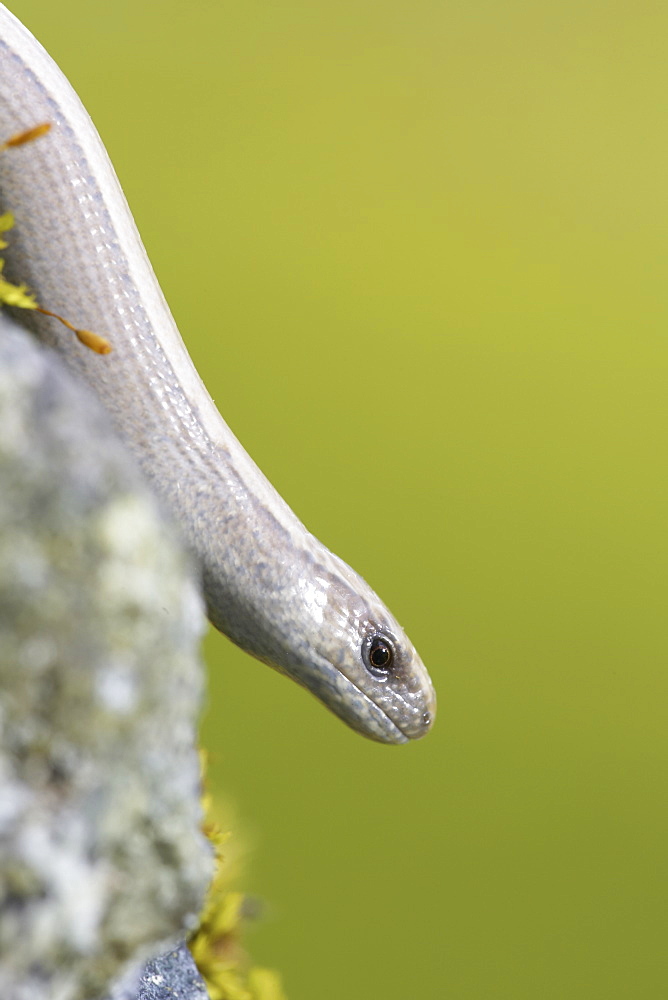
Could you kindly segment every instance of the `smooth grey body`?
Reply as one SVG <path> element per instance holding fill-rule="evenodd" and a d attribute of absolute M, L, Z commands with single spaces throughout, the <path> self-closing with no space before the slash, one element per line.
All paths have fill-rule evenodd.
<path fill-rule="evenodd" d="M 355 729 L 372 738 L 395 743 L 422 736 L 429 729 L 435 713 L 435 694 L 423 664 L 399 625 L 365 581 L 309 533 L 255 465 L 223 421 L 194 368 L 154 276 L 111 164 L 87 113 L 59 69 L 31 34 L 0 4 L 0 139 L 48 120 L 53 126 L 48 136 L 0 155 L 0 209 L 13 211 L 17 224 L 9 235 L 6 275 L 31 287 L 41 305 L 109 338 L 115 350 L 102 358 L 81 345 L 54 321 L 32 313 L 19 316 L 63 354 L 68 365 L 94 388 L 154 489 L 173 513 L 201 565 L 209 618 L 240 647 L 306 686 Z M 391 639 L 395 654 L 392 670 L 384 677 L 369 670 L 361 652 L 365 642 L 379 632 Z"/>

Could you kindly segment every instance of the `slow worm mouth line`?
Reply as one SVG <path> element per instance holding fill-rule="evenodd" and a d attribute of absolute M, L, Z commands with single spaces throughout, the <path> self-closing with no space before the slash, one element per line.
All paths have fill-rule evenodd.
<path fill-rule="evenodd" d="M 390 733 L 395 732 L 399 734 L 401 738 L 393 741 L 397 743 L 404 743 L 409 741 L 410 737 L 406 735 L 403 731 L 390 717 L 387 712 L 383 709 L 353 681 L 339 670 L 338 672 L 343 676 L 349 685 L 372 707 L 374 715 L 380 714 L 384 720 L 388 723 L 391 728 Z"/>

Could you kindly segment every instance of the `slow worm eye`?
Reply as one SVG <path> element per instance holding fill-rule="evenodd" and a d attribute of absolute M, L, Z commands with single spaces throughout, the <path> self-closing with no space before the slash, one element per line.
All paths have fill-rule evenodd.
<path fill-rule="evenodd" d="M 389 674 L 392 668 L 394 659 L 394 649 L 392 644 L 386 636 L 381 634 L 375 634 L 366 640 L 364 651 L 367 665 L 373 672 L 386 676 Z"/>

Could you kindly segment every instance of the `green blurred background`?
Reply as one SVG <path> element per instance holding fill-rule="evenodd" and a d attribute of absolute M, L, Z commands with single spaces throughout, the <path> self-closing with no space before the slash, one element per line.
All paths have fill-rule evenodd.
<path fill-rule="evenodd" d="M 372 745 L 346 729 L 306 694 L 211 634 L 206 643 L 211 689 L 203 731 L 215 790 L 233 801 L 255 844 L 245 886 L 267 900 L 267 916 L 250 939 L 255 961 L 281 968 L 289 1000 L 652 998 L 667 995 L 666 629 L 668 295 L 667 291 L 668 7 L 648 0 L 526 3 L 519 0 L 328 0 L 301 2 L 15 0 L 10 6 L 47 46 L 80 92 L 111 153 L 162 286 L 201 373 L 234 431 L 307 525 L 366 576 L 405 624 L 435 678 L 440 700 L 438 726 L 425 742 L 400 749 Z"/>

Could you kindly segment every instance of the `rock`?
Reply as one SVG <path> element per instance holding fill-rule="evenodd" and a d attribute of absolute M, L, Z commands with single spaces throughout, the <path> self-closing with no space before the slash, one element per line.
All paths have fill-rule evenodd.
<path fill-rule="evenodd" d="M 108 1000 L 208 1000 L 209 995 L 187 947 L 182 943 L 179 947 L 168 952 L 149 962 L 146 966 L 138 984 L 127 988 L 119 987 Z"/>
<path fill-rule="evenodd" d="M 107 992 L 113 978 L 178 940 L 195 923 L 212 867 L 210 850 L 200 831 L 196 726 L 202 686 L 202 667 L 197 650 L 205 620 L 191 564 L 174 527 L 159 510 L 96 400 L 65 371 L 59 360 L 2 313 L 0 327 L 0 741 L 0 996 L 5 1000 L 91 1000 Z M 113 363 L 113 354 L 99 363 Z"/>

